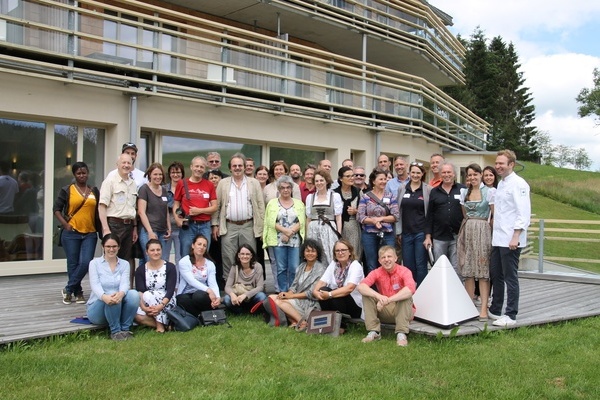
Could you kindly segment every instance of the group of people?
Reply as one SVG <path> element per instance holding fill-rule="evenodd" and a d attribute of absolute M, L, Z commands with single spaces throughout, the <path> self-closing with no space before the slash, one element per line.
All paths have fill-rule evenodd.
<path fill-rule="evenodd" d="M 414 313 L 412 296 L 427 274 L 427 251 L 431 249 L 436 259 L 445 253 L 465 284 L 466 290 L 474 299 L 477 280 L 482 301 L 480 319 L 495 318 L 505 327 L 514 323 L 518 307 L 518 282 L 516 274 L 520 249 L 525 245 L 524 233 L 529 223 L 529 186 L 513 172 L 516 159 L 511 151 L 498 152 L 495 168 L 470 165 L 466 170 L 468 187 L 456 182 L 456 168 L 437 153 L 430 158 L 432 179 L 425 184 L 425 166 L 397 155 L 392 162 L 385 154 L 378 159 L 378 166 L 367 176 L 364 168 L 344 159 L 335 181 L 331 178 L 332 163 L 328 160 L 303 168 L 276 160 L 270 167 L 254 165 L 254 161 L 237 152 L 228 160 L 229 175 L 221 171 L 220 154 L 212 152 L 192 159 L 188 178 L 182 162 L 172 162 L 167 169 L 155 162 L 144 173 L 134 168 L 138 147 L 126 142 L 117 161 L 117 169 L 108 174 L 100 189 L 87 186 L 88 169 L 84 163 L 74 163 L 72 170 L 76 181 L 62 189 L 53 209 L 64 230 L 62 241 L 67 257 L 68 283 L 62 291 L 64 304 L 85 302 L 80 282 L 89 270 L 92 293 L 87 303 L 90 321 L 109 325 L 112 339 L 125 340 L 131 337 L 130 327 L 134 320 L 164 333 L 168 326 L 167 311 L 177 304 L 196 316 L 202 311 L 223 306 L 236 313 L 247 311 L 267 298 L 264 286 L 266 276 L 264 254 L 268 253 L 274 279 L 275 293 L 270 295 L 298 330 L 306 329 L 306 319 L 312 309 L 336 310 L 355 318 L 364 317 L 368 332 L 365 342 L 380 339 L 380 322 L 395 323 L 398 346 L 407 345 L 408 325 Z M 137 241 L 144 251 L 136 271 L 131 249 Z M 103 256 L 92 260 L 97 232 L 102 238 Z M 509 297 L 505 315 L 502 315 L 505 282 Z M 493 300 L 488 313 L 489 279 L 493 282 Z M 170 262 L 171 247 L 175 249 L 175 264 Z M 397 176 L 389 177 L 392 164 Z M 503 178 L 497 190 L 498 175 Z M 500 208 L 504 215 L 495 218 Z"/>

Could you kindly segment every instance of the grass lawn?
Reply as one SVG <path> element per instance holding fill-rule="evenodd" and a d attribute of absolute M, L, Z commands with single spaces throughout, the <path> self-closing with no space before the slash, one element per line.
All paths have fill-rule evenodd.
<path fill-rule="evenodd" d="M 159 335 L 146 329 L 138 329 L 133 340 L 119 343 L 110 341 L 104 332 L 78 334 L 36 342 L 10 345 L 0 352 L 2 399 L 200 399 L 399 399 L 451 399 L 600 398 L 597 372 L 600 368 L 600 352 L 596 333 L 600 328 L 600 318 L 590 318 L 549 326 L 525 328 L 447 339 L 410 335 L 408 348 L 397 348 L 393 333 L 384 333 L 382 341 L 366 344 L 359 341 L 365 334 L 364 327 L 353 326 L 346 335 L 338 338 L 300 334 L 288 328 L 270 328 L 257 317 L 230 317 L 233 328 L 219 327 L 199 328 L 190 332 Z"/>

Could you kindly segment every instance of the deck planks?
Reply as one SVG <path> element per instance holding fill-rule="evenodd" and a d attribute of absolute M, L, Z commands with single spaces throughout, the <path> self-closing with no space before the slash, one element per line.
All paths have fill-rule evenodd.
<path fill-rule="evenodd" d="M 66 281 L 66 274 L 47 274 L 45 275 L 32 275 L 0 278 L 0 344 L 46 337 L 91 329 L 104 329 L 98 326 L 69 323 L 73 318 L 86 315 L 86 306 L 77 304 L 63 305 L 60 292 Z M 515 328 L 526 326 L 545 324 L 600 315 L 600 280 L 592 278 L 569 281 L 554 279 L 546 279 L 543 275 L 529 274 L 521 274 L 520 310 Z M 452 329 L 443 329 L 418 321 L 413 321 L 410 327 L 413 334 L 456 336 L 476 334 L 486 329 L 490 331 L 498 330 L 503 328 L 492 326 L 492 319 L 486 323 L 472 320 L 458 325 L 458 331 L 452 334 Z M 86 298 L 90 294 L 87 278 L 84 282 L 84 291 Z M 272 279 L 268 272 L 267 289 L 272 289 Z"/>

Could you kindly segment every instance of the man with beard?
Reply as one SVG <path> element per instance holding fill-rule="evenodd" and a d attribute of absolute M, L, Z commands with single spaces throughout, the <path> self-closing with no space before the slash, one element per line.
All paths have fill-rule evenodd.
<path fill-rule="evenodd" d="M 295 184 L 300 185 L 301 181 L 302 172 L 301 167 L 297 164 L 293 164 L 290 166 L 289 175 Z"/>

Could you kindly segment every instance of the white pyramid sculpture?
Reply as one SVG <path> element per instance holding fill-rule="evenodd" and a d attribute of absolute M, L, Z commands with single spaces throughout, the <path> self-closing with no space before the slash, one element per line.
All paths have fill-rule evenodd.
<path fill-rule="evenodd" d="M 427 323 L 447 329 L 462 322 L 478 317 L 479 313 L 473 302 L 470 298 L 457 274 L 446 256 L 442 255 L 436 262 L 413 296 L 413 300 L 416 308 L 415 318 Z"/>

